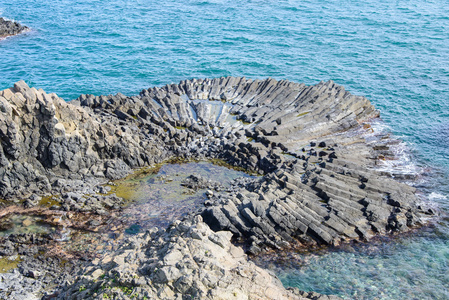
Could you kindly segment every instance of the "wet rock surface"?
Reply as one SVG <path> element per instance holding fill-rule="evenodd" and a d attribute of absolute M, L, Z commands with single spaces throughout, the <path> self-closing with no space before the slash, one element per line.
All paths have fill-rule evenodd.
<path fill-rule="evenodd" d="M 255 179 L 243 179 L 230 189 L 223 190 L 213 179 L 192 176 L 185 184 L 200 188 L 209 185 L 208 198 L 203 209 L 193 222 L 193 216 L 165 231 L 156 231 L 136 239 L 137 244 L 110 254 L 110 261 L 98 261 L 95 268 L 91 266 L 74 286 L 67 284 L 60 297 L 80 299 L 100 296 L 98 289 L 105 286 L 106 279 L 94 282 L 93 277 L 103 275 L 121 280 L 117 293 L 123 299 L 130 298 L 133 293 L 144 294 L 148 297 L 173 298 L 184 293 L 201 298 L 213 298 L 225 290 L 263 298 L 294 298 L 316 296 L 283 289 L 271 275 L 247 262 L 246 256 L 232 257 L 232 251 L 244 251 L 229 244 L 230 238 L 242 245 L 247 252 L 254 255 L 266 250 L 323 245 L 336 245 L 349 240 L 368 240 L 374 235 L 406 231 L 422 223 L 426 214 L 431 214 L 416 196 L 414 188 L 399 182 L 395 178 L 410 179 L 410 175 L 391 172 L 378 167 L 384 160 L 395 159 L 391 148 L 398 142 L 384 133 L 374 131 L 369 122 L 380 114 L 366 98 L 352 95 L 330 80 L 313 86 L 271 79 L 262 80 L 229 77 L 213 79 L 195 79 L 142 91 L 138 96 L 129 97 L 119 94 L 112 96 L 83 95 L 68 103 L 56 95 L 28 87 L 22 80 L 0 94 L 0 197 L 9 200 L 26 199 L 29 207 L 37 204 L 36 198 L 53 193 L 62 210 L 106 215 L 123 204 L 115 195 L 104 194 L 104 183 L 128 175 L 133 169 L 159 163 L 171 158 L 194 159 L 221 159 L 239 168 L 264 175 Z M 216 250 L 218 266 L 213 264 L 206 254 L 197 259 L 191 253 Z M 167 263 L 171 248 L 179 248 L 179 265 Z M 254 275 L 246 277 L 237 271 L 241 265 Z M 259 286 L 272 286 L 272 294 L 265 294 Z M 260 284 L 251 280 L 257 274 L 264 278 Z M 206 233 L 194 233 L 196 226 L 202 227 Z M 213 244 L 222 249 L 207 249 Z"/>
<path fill-rule="evenodd" d="M 3 19 L 5 18 L 0 17 L 0 38 L 2 38 L 19 34 L 28 29 L 28 27 L 22 25 L 17 22 L 9 20 Z"/>

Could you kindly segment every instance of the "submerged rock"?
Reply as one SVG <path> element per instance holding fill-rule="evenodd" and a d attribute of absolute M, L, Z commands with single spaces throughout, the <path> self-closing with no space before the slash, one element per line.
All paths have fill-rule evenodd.
<path fill-rule="evenodd" d="M 22 25 L 17 22 L 9 20 L 3 19 L 5 18 L 0 17 L 0 38 L 2 38 L 19 34 L 28 29 L 28 27 Z"/>
<path fill-rule="evenodd" d="M 193 190 L 196 191 L 200 189 L 206 189 L 206 188 L 218 191 L 222 190 L 224 187 L 219 182 L 209 179 L 197 174 L 192 174 L 182 181 L 181 185 Z M 209 196 L 211 192 L 213 195 L 212 191 L 208 191 L 207 193 Z"/>
<path fill-rule="evenodd" d="M 104 211 L 120 201 L 115 198 L 95 195 L 99 183 L 123 177 L 136 168 L 158 163 L 170 158 L 199 159 L 222 159 L 237 167 L 264 175 L 224 191 L 210 178 L 190 178 L 186 184 L 198 184 L 216 190 L 208 194 L 209 199 L 201 214 L 204 222 L 197 221 L 207 232 L 207 237 L 191 229 L 198 225 L 180 222 L 174 225 L 179 234 L 170 231 L 151 235 L 146 247 L 132 246 L 123 249 L 125 255 L 115 253 L 111 258 L 86 272 L 119 276 L 124 288 L 138 287 L 150 297 L 169 298 L 185 293 L 212 298 L 218 293 L 228 291 L 265 298 L 300 297 L 282 289 L 275 279 L 246 262 L 246 256 L 233 259 L 229 251 L 242 251 L 229 244 L 231 236 L 247 246 L 249 253 L 256 254 L 267 249 L 321 245 L 335 245 L 348 240 L 369 240 L 373 235 L 404 231 L 423 222 L 421 217 L 428 211 L 421 206 L 413 188 L 394 179 L 395 174 L 379 169 L 377 165 L 384 159 L 395 159 L 389 145 L 397 142 L 375 132 L 367 122 L 380 114 L 366 98 L 352 95 L 343 88 L 331 81 L 309 86 L 282 80 L 251 80 L 243 78 L 228 77 L 213 79 L 195 79 L 142 91 L 138 96 L 129 97 L 119 94 L 112 96 L 82 95 L 74 101 L 66 102 L 55 95 L 28 87 L 23 81 L 16 83 L 14 87 L 0 92 L 0 199 L 26 198 L 31 194 L 62 194 L 61 204 L 65 210 Z M 68 286 L 64 296 L 80 299 L 88 295 L 100 295 L 96 289 L 103 287 L 89 278 L 72 288 Z M 213 264 L 206 255 L 193 255 L 211 243 L 225 249 L 213 253 L 220 264 Z M 271 297 L 259 288 L 273 284 L 274 293 Z M 264 273 L 262 283 L 257 283 L 248 278 Z M 214 279 L 221 276 L 230 279 L 222 283 Z M 120 297 L 125 298 L 128 290 L 122 289 Z M 251 276 L 245 278 L 244 269 L 250 270 Z M 170 258 L 168 250 L 177 249 Z"/>

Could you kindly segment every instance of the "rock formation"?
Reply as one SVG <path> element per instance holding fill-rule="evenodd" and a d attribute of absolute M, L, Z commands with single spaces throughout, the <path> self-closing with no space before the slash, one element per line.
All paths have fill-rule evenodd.
<path fill-rule="evenodd" d="M 0 17 L 0 39 L 9 36 L 11 36 L 19 34 L 28 29 L 28 27 L 20 25 L 19 23 L 14 21 L 6 20 L 5 19 Z"/>
<path fill-rule="evenodd" d="M 214 232 L 202 222 L 201 217 L 197 216 L 193 221 L 176 222 L 167 230 L 154 230 L 142 236 L 133 238 L 118 252 L 93 261 L 92 265 L 85 270 L 83 277 L 68 289 L 59 294 L 58 299 L 190 299 L 305 299 L 297 289 L 285 290 L 280 281 L 266 271 L 258 267 L 248 260 L 242 249 L 230 244 L 232 233 L 225 231 Z M 326 295 L 319 299 L 330 299 Z"/>
<path fill-rule="evenodd" d="M 152 233 L 144 238 L 145 247 L 133 246 L 111 258 L 112 264 L 103 261 L 93 277 L 104 272 L 109 277 L 118 274 L 127 288 L 141 287 L 149 297 L 168 298 L 186 292 L 199 297 L 211 297 L 226 290 L 247 296 L 265 298 L 267 294 L 248 288 L 260 286 L 238 270 L 241 265 L 251 272 L 256 267 L 248 265 L 240 250 L 229 244 L 230 238 L 245 244 L 249 253 L 256 254 L 268 248 L 307 247 L 314 245 L 336 245 L 347 240 L 369 240 L 373 235 L 406 230 L 421 223 L 422 217 L 427 211 L 421 206 L 413 188 L 394 179 L 400 175 L 378 169 L 376 165 L 386 159 L 395 159 L 391 148 L 397 142 L 384 133 L 375 132 L 368 122 L 380 114 L 366 98 L 352 95 L 331 81 L 309 86 L 282 80 L 251 80 L 243 78 L 228 77 L 213 79 L 195 79 L 142 91 L 138 96 L 129 97 L 119 94 L 112 96 L 82 95 L 74 101 L 66 102 L 55 95 L 29 87 L 22 81 L 0 93 L 0 197 L 8 199 L 26 198 L 33 194 L 76 192 L 94 197 L 98 184 L 125 176 L 133 169 L 161 162 L 169 158 L 222 159 L 233 165 L 263 175 L 233 191 L 213 193 L 201 214 L 204 224 L 199 216 L 176 224 L 165 233 Z M 105 282 L 86 279 L 85 285 L 91 293 Z M 85 297 L 79 284 L 76 291 L 69 288 L 64 292 L 76 298 Z M 176 247 L 180 264 L 165 262 Z M 222 287 L 216 277 L 236 276 L 237 283 L 226 281 Z M 217 264 L 213 264 L 208 255 L 195 256 L 196 251 L 212 251 Z M 300 297 L 280 289 L 276 297 Z M 280 286 L 264 275 L 263 286 Z M 126 258 L 131 252 L 140 262 L 133 265 Z M 204 233 L 195 233 L 195 226 L 203 227 Z M 123 269 L 118 261 L 128 263 Z M 238 257 L 231 255 L 236 251 L 240 253 Z M 198 247 L 197 243 L 203 243 L 205 248 Z"/>
<path fill-rule="evenodd" d="M 61 185 L 67 185 L 67 181 L 82 180 L 86 182 L 94 178 L 118 179 L 128 174 L 132 169 L 164 160 L 165 152 L 157 138 L 153 139 L 149 136 L 140 142 L 140 136 L 143 132 L 134 122 L 127 125 L 114 114 L 110 114 L 105 110 L 98 118 L 91 109 L 77 106 L 66 102 L 54 94 L 47 94 L 43 91 L 29 87 L 22 81 L 15 84 L 13 88 L 0 92 L 0 137 L 1 141 L 0 162 L 0 197 L 9 199 L 14 198 L 24 198 L 32 194 L 49 192 Z M 119 95 L 111 99 L 125 101 L 126 98 Z"/>

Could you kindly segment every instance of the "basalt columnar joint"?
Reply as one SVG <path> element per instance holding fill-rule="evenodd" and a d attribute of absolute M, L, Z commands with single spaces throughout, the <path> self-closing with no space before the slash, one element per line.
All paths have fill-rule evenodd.
<path fill-rule="evenodd" d="M 0 17 L 0 38 L 2 38 L 19 34 L 28 29 L 28 27 L 22 25 L 17 22 L 9 20 L 3 19 L 5 18 Z"/>
<path fill-rule="evenodd" d="M 288 246 L 293 240 L 306 244 L 336 244 L 349 239 L 368 239 L 375 233 L 404 230 L 420 222 L 420 211 L 414 189 L 391 178 L 394 174 L 376 170 L 376 163 L 390 155 L 389 148 L 393 141 L 387 137 L 368 142 L 366 137 L 374 130 L 365 122 L 380 115 L 366 98 L 353 95 L 331 81 L 309 86 L 282 80 L 251 80 L 243 78 L 228 77 L 224 78 L 185 81 L 175 84 L 143 90 L 138 96 L 129 97 L 119 94 L 112 96 L 81 95 L 77 100 L 66 102 L 55 95 L 28 87 L 23 81 L 16 83 L 14 87 L 0 92 L 0 151 L 0 197 L 9 199 L 28 196 L 35 193 L 59 193 L 65 184 L 75 180 L 94 183 L 123 177 L 133 169 L 160 162 L 173 157 L 202 159 L 207 158 L 221 158 L 232 164 L 265 175 L 237 193 L 217 195 L 201 215 L 214 230 L 230 230 L 235 237 L 250 242 L 251 252 L 256 253 L 266 245 L 276 248 Z"/>
<path fill-rule="evenodd" d="M 331 81 L 312 86 L 271 79 L 261 80 L 229 77 L 213 79 L 195 79 L 142 91 L 138 96 L 129 97 L 121 94 L 110 96 L 83 95 L 68 103 L 56 95 L 29 87 L 22 81 L 0 93 L 0 199 L 34 199 L 39 195 L 64 193 L 66 200 L 83 211 L 89 199 L 96 197 L 99 210 L 119 204 L 117 197 L 104 195 L 99 184 L 123 177 L 136 168 L 152 165 L 171 158 L 204 159 L 222 159 L 233 165 L 262 175 L 230 190 L 212 193 L 201 212 L 167 229 L 136 238 L 135 243 L 92 265 L 75 285 L 66 287 L 60 295 L 61 299 L 82 299 L 87 295 L 101 299 L 99 288 L 107 287 L 110 278 L 118 278 L 121 285 L 155 298 L 191 296 L 214 299 L 224 291 L 216 278 L 226 278 L 229 289 L 241 297 L 284 298 L 316 297 L 283 289 L 275 279 L 247 262 L 247 258 L 240 250 L 229 243 L 231 237 L 246 244 L 248 252 L 256 254 L 267 248 L 279 249 L 294 246 L 309 246 L 317 244 L 337 244 L 347 240 L 368 240 L 375 234 L 406 230 L 421 223 L 425 212 L 413 188 L 394 179 L 405 175 L 379 169 L 378 164 L 387 159 L 394 159 L 393 149 L 397 141 L 371 127 L 369 121 L 380 114 L 366 98 L 352 95 Z M 119 290 L 119 299 L 129 299 L 128 289 Z M 261 282 L 250 280 L 248 276 L 261 276 Z"/>

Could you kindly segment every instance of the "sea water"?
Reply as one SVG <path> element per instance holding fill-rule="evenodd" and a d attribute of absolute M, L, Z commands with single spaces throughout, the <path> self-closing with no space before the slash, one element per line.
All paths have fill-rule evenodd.
<path fill-rule="evenodd" d="M 410 165 L 420 170 L 421 177 L 417 184 L 423 196 L 439 205 L 442 216 L 435 224 L 414 234 L 389 241 L 382 240 L 368 246 L 360 245 L 351 250 L 343 249 L 299 256 L 298 262 L 282 268 L 273 266 L 285 285 L 351 298 L 370 299 L 448 299 L 449 228 L 447 214 L 449 210 L 449 5 L 443 1 L 388 1 L 273 1 L 169 0 L 163 1 L 141 0 L 128 1 L 70 0 L 47 1 L 27 0 L 1 0 L 0 15 L 20 22 L 32 28 L 29 33 L 0 41 L 0 89 L 8 88 L 21 78 L 32 86 L 56 93 L 67 100 L 74 99 L 81 93 L 104 94 L 122 93 L 132 95 L 145 88 L 178 82 L 183 79 L 197 77 L 244 76 L 251 78 L 265 78 L 270 77 L 314 84 L 322 80 L 333 80 L 355 94 L 367 96 L 380 110 L 385 126 L 404 141 L 411 153 Z"/>

